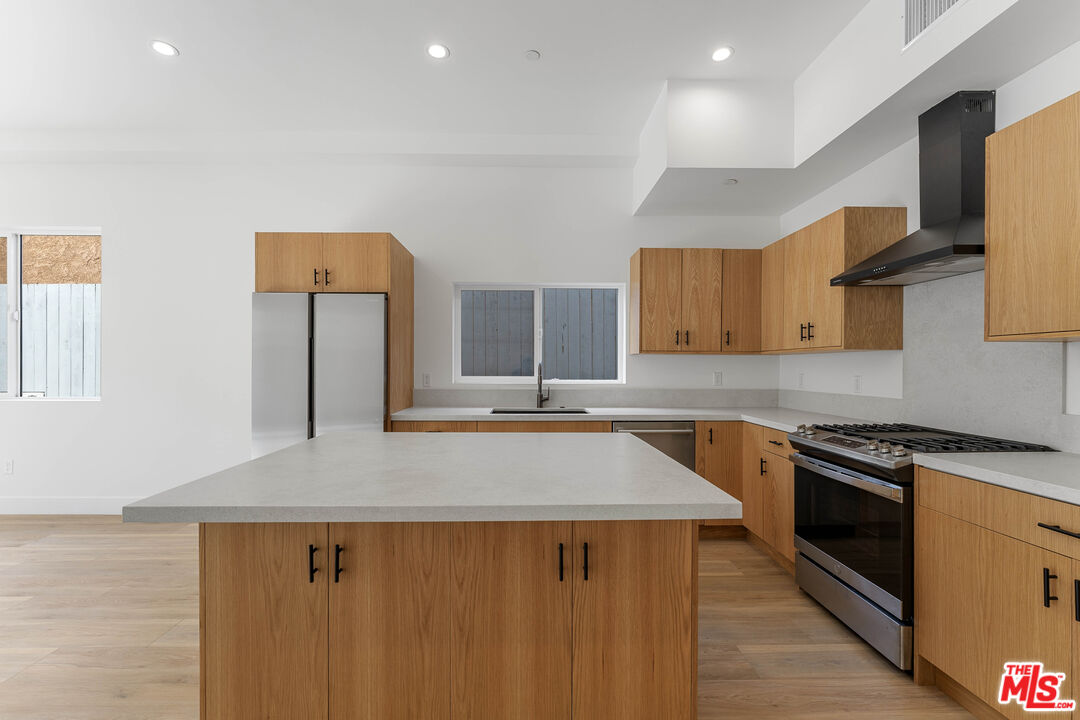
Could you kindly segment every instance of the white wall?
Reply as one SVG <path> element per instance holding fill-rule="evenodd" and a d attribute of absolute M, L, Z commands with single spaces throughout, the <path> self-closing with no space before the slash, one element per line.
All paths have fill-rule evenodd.
<path fill-rule="evenodd" d="M 669 167 L 732 168 L 793 168 L 793 97 L 791 84 L 787 80 L 773 81 L 670 80 L 667 87 L 668 131 L 668 163 Z"/>
<path fill-rule="evenodd" d="M 937 332 L 933 326 L 935 313 L 948 314 L 952 307 L 973 307 L 982 303 L 981 273 L 971 278 L 910 287 L 905 290 L 905 351 L 883 364 L 881 353 L 848 353 L 830 356 L 785 356 L 780 361 L 780 390 L 796 390 L 799 374 L 803 373 L 805 390 L 852 395 L 853 376 L 863 376 L 863 395 L 893 398 L 899 385 L 910 412 L 934 416 L 944 415 L 943 405 L 956 403 L 957 393 L 963 393 L 967 409 L 1000 415 L 1001 387 L 1025 387 L 1034 382 L 1040 389 L 1024 412 L 1013 412 L 1016 423 L 1049 420 L 1066 407 L 1070 413 L 1080 413 L 1080 352 L 1071 344 L 1064 353 L 1059 344 L 983 343 L 970 339 L 982 333 L 982 312 L 969 312 L 965 328 L 940 328 L 940 342 L 928 345 L 911 341 Z M 844 205 L 907 205 L 909 232 L 919 227 L 918 142 L 914 138 L 781 217 L 781 232 L 791 232 Z M 1080 43 L 1071 47 L 998 90 L 997 126 L 1004 127 L 1080 89 L 1080 75 L 1074 71 L 1080 64 Z M 951 368 L 956 370 L 953 394 L 939 381 Z M 988 390 L 981 397 L 972 388 L 980 386 Z M 1042 390 L 1053 388 L 1051 401 Z"/>
<path fill-rule="evenodd" d="M 101 226 L 103 235 L 102 401 L 0 401 L 0 458 L 15 460 L 15 475 L 0 475 L 0 512 L 117 511 L 123 501 L 167 488 L 248 458 L 250 425 L 250 294 L 253 289 L 253 235 L 256 230 L 391 230 L 416 256 L 416 374 L 431 373 L 434 387 L 451 385 L 451 286 L 454 281 L 628 281 L 629 255 L 639 246 L 713 245 L 758 247 L 777 235 L 776 218 L 633 218 L 626 204 L 631 182 L 631 169 L 447 167 L 387 167 L 345 164 L 49 164 L 0 166 L 0 218 L 5 225 Z M 725 387 L 775 387 L 776 358 L 640 357 L 628 361 L 628 382 L 635 387 L 711 387 L 713 370 L 724 370 Z"/>

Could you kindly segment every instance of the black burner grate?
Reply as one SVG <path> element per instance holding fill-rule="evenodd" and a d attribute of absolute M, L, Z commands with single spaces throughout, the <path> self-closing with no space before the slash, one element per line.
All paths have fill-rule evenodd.
<path fill-rule="evenodd" d="M 919 452 L 952 453 L 965 452 L 1038 452 L 1053 451 L 1049 447 L 1036 444 L 973 435 L 901 423 L 866 423 L 858 424 L 816 425 L 816 429 L 868 440 L 872 439 L 884 441 L 903 446 L 911 450 Z"/>

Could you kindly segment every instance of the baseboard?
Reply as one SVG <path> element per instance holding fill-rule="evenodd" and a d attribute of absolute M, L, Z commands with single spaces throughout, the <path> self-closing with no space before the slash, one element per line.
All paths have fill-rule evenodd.
<path fill-rule="evenodd" d="M 795 572 L 794 563 L 786 557 L 774 549 L 771 545 L 751 531 L 746 530 L 746 539 L 753 545 L 764 552 L 776 563 L 794 577 Z"/>
<path fill-rule="evenodd" d="M 1006 717 L 949 676 L 935 668 L 935 683 L 942 692 L 951 698 L 979 720 L 1007 720 Z M 1048 713 L 1049 718 L 1054 714 Z"/>
<path fill-rule="evenodd" d="M 57 497 L 0 497 L 0 515 L 119 515 L 124 505 L 137 501 L 140 497 L 114 497 L 110 496 L 84 497 L 67 496 Z"/>

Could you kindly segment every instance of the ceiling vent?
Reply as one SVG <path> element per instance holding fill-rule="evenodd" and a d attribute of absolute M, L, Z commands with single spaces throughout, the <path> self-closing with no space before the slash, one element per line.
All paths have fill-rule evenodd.
<path fill-rule="evenodd" d="M 961 0 L 905 0 L 905 45 L 909 44 L 919 36 L 948 10 Z"/>

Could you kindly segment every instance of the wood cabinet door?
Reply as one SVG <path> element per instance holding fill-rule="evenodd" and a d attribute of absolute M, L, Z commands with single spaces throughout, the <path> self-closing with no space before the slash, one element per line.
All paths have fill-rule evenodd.
<path fill-rule="evenodd" d="M 806 279 L 809 283 L 809 322 L 813 327 L 809 329 L 809 346 L 816 348 L 826 348 L 841 347 L 843 340 L 843 310 L 844 288 L 830 286 L 831 279 L 844 271 L 844 228 L 845 210 L 840 210 L 810 225 L 806 242 L 810 249 L 808 274 Z"/>
<path fill-rule="evenodd" d="M 762 461 L 765 455 L 762 450 L 763 430 L 761 426 L 743 422 L 742 435 L 742 460 L 743 486 L 742 508 L 743 526 L 760 538 L 765 538 L 764 524 L 764 510 L 766 478 L 762 471 Z"/>
<path fill-rule="evenodd" d="M 742 422 L 731 421 L 697 422 L 695 428 L 696 460 L 696 472 L 718 487 L 741 501 L 743 495 L 742 460 Z"/>
<path fill-rule="evenodd" d="M 681 350 L 682 291 L 681 287 L 682 265 L 682 249 L 669 249 L 641 248 L 640 340 L 640 352 L 675 352 Z"/>
<path fill-rule="evenodd" d="M 761 251 L 761 349 L 765 351 L 785 350 L 785 255 L 786 239 L 772 243 Z"/>
<path fill-rule="evenodd" d="M 811 287 L 813 273 L 811 232 L 809 228 L 804 228 L 787 237 L 784 242 L 784 284 L 782 349 L 800 349 L 809 347 L 806 326 L 810 321 Z"/>
<path fill-rule="evenodd" d="M 573 571 L 571 566 L 573 534 L 570 522 L 453 523 L 451 530 L 451 623 L 452 717 L 456 720 L 523 719 L 536 720 L 571 718 L 572 618 Z M 559 544 L 563 544 L 562 565 L 560 569 Z"/>
<path fill-rule="evenodd" d="M 329 720 L 447 720 L 450 716 L 450 526 L 446 523 L 331 523 L 327 573 L 329 584 L 329 658 Z"/>
<path fill-rule="evenodd" d="M 200 527 L 200 622 L 202 720 L 307 720 L 328 715 L 328 531 L 326 523 L 206 523 Z M 309 546 L 314 547 L 315 576 L 309 576 Z"/>
<path fill-rule="evenodd" d="M 710 353 L 721 353 L 724 347 L 722 304 L 723 300 L 724 264 L 727 250 L 706 248 L 682 249 L 681 287 L 682 291 L 682 342 L 679 347 L 685 352 Z"/>
<path fill-rule="evenodd" d="M 323 274 L 322 292 L 389 292 L 389 249 L 388 238 L 385 233 L 330 233 L 323 236 L 323 258 L 320 270 Z"/>
<path fill-rule="evenodd" d="M 723 352 L 757 352 L 761 350 L 762 314 L 762 250 L 724 250 L 723 271 L 723 297 L 722 304 Z"/>
<path fill-rule="evenodd" d="M 1074 699 L 1074 675 L 1068 675 L 1072 660 L 1073 631 L 1071 573 L 1075 561 L 924 507 L 916 508 L 915 603 L 916 652 L 1005 716 L 1017 720 L 1031 715 L 1015 704 L 998 705 L 997 698 L 1005 662 L 1042 661 L 1048 672 L 1067 672 L 1062 698 Z M 1044 606 L 1044 570 L 1059 577 L 1049 580 L 1050 595 L 1059 598 Z"/>
<path fill-rule="evenodd" d="M 791 561 L 795 559 L 794 536 L 794 467 L 791 462 L 774 454 L 768 453 L 764 455 L 765 463 L 765 471 L 763 487 L 763 538 L 779 553 Z"/>
<path fill-rule="evenodd" d="M 1080 202 L 1076 201 L 1080 186 L 1080 94 L 1076 94 L 988 137 L 986 143 L 986 284 L 987 336 L 1000 336 L 1065 332 L 1080 333 Z"/>
<path fill-rule="evenodd" d="M 318 233 L 256 233 L 255 244 L 255 288 L 257 292 L 317 292 L 323 290 L 322 264 L 323 252 L 323 235 Z"/>
<path fill-rule="evenodd" d="M 594 720 L 690 720 L 695 716 L 696 640 L 696 570 L 697 522 L 688 520 L 660 521 L 573 522 L 574 548 L 573 717 Z M 587 578 L 584 544 L 588 544 Z"/>
<path fill-rule="evenodd" d="M 394 432 L 477 432 L 477 421 L 393 421 L 390 428 Z"/>

